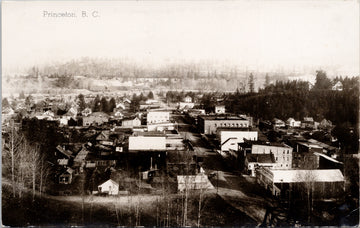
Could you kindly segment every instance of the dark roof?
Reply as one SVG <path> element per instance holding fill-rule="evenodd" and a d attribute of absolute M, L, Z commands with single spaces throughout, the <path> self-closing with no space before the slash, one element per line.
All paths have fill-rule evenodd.
<path fill-rule="evenodd" d="M 67 157 L 69 158 L 72 157 L 72 152 L 68 150 L 63 149 L 59 144 L 56 148 L 56 149 Z"/>
<path fill-rule="evenodd" d="M 248 161 L 249 162 L 267 163 L 275 163 L 274 155 L 272 154 L 248 154 L 247 153 L 246 158 Z"/>
<path fill-rule="evenodd" d="M 245 118 L 237 116 L 223 115 L 200 115 L 199 117 L 205 120 L 248 120 Z"/>
<path fill-rule="evenodd" d="M 239 143 L 237 144 L 243 147 L 251 147 L 253 145 L 261 145 L 272 146 L 285 147 L 289 147 L 289 146 L 283 143 L 274 142 L 270 142 L 257 140 L 257 141 L 246 140 L 242 143 Z"/>
<path fill-rule="evenodd" d="M 218 126 L 217 131 L 260 131 L 256 128 L 253 128 L 241 127 L 219 127 Z"/>
<path fill-rule="evenodd" d="M 109 117 L 109 115 L 103 112 L 94 112 L 92 113 L 88 116 L 97 117 Z"/>

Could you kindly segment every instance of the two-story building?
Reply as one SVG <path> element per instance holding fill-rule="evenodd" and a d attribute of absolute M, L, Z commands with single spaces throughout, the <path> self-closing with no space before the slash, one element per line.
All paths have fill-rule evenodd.
<path fill-rule="evenodd" d="M 239 143 L 239 147 L 238 150 L 239 150 L 242 157 L 245 158 L 247 153 L 248 154 L 273 154 L 274 156 L 275 161 L 276 165 L 272 168 L 277 169 L 291 169 L 292 167 L 293 152 L 293 148 L 285 144 L 281 143 L 271 143 L 256 141 L 246 141 L 243 143 Z"/>
<path fill-rule="evenodd" d="M 168 111 L 149 111 L 147 115 L 147 124 L 162 123 L 170 122 L 170 112 Z"/>
<path fill-rule="evenodd" d="M 250 123 L 249 119 L 242 117 L 237 116 L 207 115 L 202 115 L 198 116 L 198 126 L 201 132 L 205 134 L 210 134 L 208 135 L 216 134 L 217 129 L 222 127 L 233 128 L 246 128 L 250 127 Z"/>

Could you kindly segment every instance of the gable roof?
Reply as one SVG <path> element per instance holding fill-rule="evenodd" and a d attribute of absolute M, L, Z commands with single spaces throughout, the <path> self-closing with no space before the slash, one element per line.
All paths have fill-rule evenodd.
<path fill-rule="evenodd" d="M 110 184 L 117 186 L 119 186 L 119 184 L 111 179 L 108 180 L 99 185 L 99 187 L 102 187 L 103 185 Z"/>
<path fill-rule="evenodd" d="M 109 115 L 103 112 L 94 112 L 92 113 L 88 116 L 97 117 L 109 117 Z"/>
<path fill-rule="evenodd" d="M 314 121 L 313 117 L 305 117 L 303 118 L 305 122 L 314 122 Z"/>
<path fill-rule="evenodd" d="M 108 140 L 110 136 L 110 132 L 108 131 L 101 131 L 101 132 L 96 138 L 96 140 Z"/>
<path fill-rule="evenodd" d="M 69 150 L 67 150 L 63 149 L 59 144 L 56 148 L 56 149 L 67 157 L 69 157 L 67 158 L 73 157 L 72 154 L 73 153 Z"/>

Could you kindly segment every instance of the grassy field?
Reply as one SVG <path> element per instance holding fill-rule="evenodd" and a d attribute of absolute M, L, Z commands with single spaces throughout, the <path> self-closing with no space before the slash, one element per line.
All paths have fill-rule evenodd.
<path fill-rule="evenodd" d="M 137 225 L 146 226 L 163 226 L 165 215 L 166 202 L 159 201 L 152 203 L 149 201 L 140 201 L 137 220 L 136 217 L 136 203 L 130 201 L 128 205 L 121 204 L 117 204 L 108 199 L 100 202 L 89 203 L 85 201 L 83 208 L 81 201 L 64 200 L 64 197 L 35 197 L 34 202 L 30 193 L 25 193 L 21 199 L 12 197 L 10 186 L 2 185 L 2 224 L 8 226 L 35 226 L 74 225 L 94 225 L 98 226 L 102 225 L 111 226 L 133 226 Z M 202 201 L 201 218 L 201 226 L 241 226 L 246 225 L 251 226 L 256 225 L 252 220 L 243 213 L 230 206 L 218 196 L 214 194 L 207 194 Z M 169 212 L 169 226 L 178 226 L 177 222 L 181 221 L 181 196 L 168 198 L 172 209 Z M 194 226 L 197 224 L 198 208 L 198 198 L 194 195 L 189 197 L 188 216 L 187 225 Z"/>

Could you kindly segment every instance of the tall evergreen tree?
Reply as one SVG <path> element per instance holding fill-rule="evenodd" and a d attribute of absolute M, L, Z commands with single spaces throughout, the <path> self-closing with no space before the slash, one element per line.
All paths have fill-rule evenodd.
<path fill-rule="evenodd" d="M 320 71 L 316 71 L 316 81 L 313 89 L 316 90 L 326 90 L 331 89 L 332 84 L 330 79 L 327 76 L 325 71 L 319 70 Z"/>
<path fill-rule="evenodd" d="M 250 73 L 249 78 L 248 85 L 249 83 L 249 89 L 250 93 L 253 93 L 254 91 L 254 77 L 252 73 Z"/>
<path fill-rule="evenodd" d="M 147 99 L 154 99 L 154 96 L 152 91 L 149 92 L 147 97 L 149 98 Z"/>
<path fill-rule="evenodd" d="M 2 103 L 2 108 L 9 108 L 10 107 L 10 103 L 8 102 L 7 98 L 3 98 Z"/>
<path fill-rule="evenodd" d="M 102 97 L 100 103 L 100 111 L 108 113 L 109 111 L 109 107 L 107 99 L 104 97 Z"/>
<path fill-rule="evenodd" d="M 99 95 L 97 95 L 94 100 L 93 103 L 92 111 L 95 112 L 99 112 L 100 110 L 100 99 Z"/>
<path fill-rule="evenodd" d="M 79 94 L 78 99 L 78 103 L 77 101 L 79 108 L 80 113 L 82 111 L 86 108 L 86 103 L 84 97 L 84 95 L 83 94 Z"/>
<path fill-rule="evenodd" d="M 113 112 L 114 108 L 116 108 L 116 102 L 114 98 L 112 97 L 109 102 L 108 110 L 109 112 Z"/>

